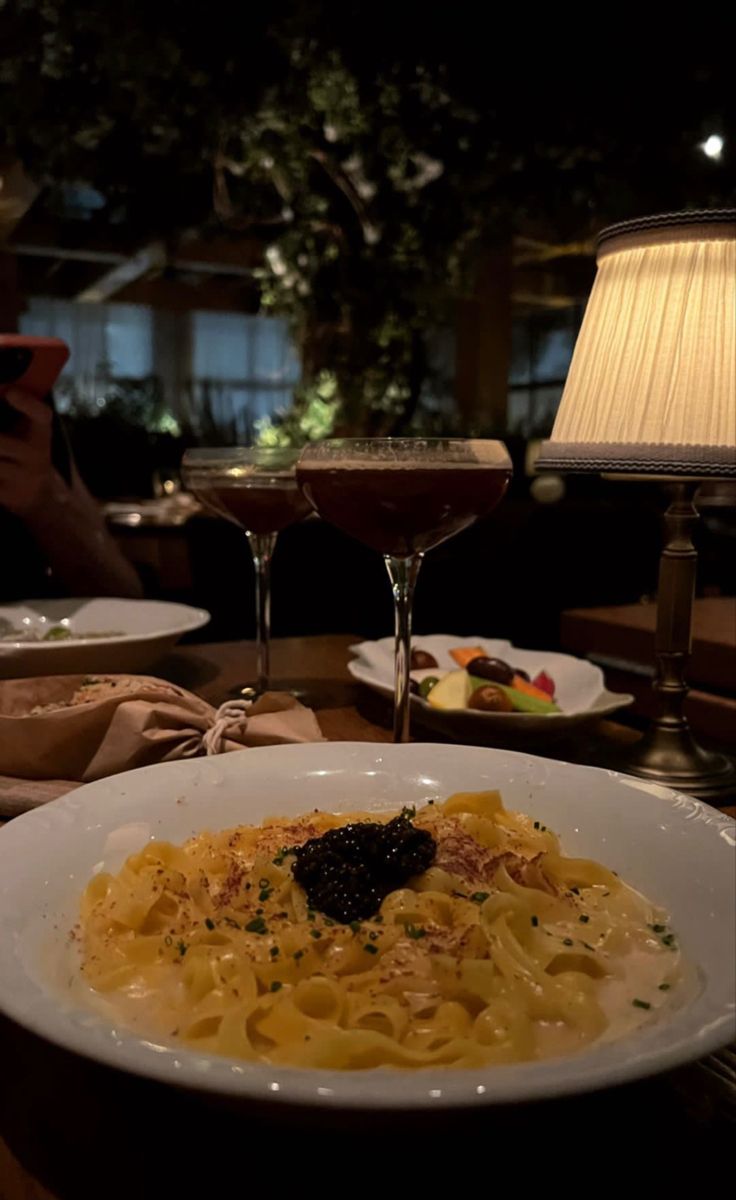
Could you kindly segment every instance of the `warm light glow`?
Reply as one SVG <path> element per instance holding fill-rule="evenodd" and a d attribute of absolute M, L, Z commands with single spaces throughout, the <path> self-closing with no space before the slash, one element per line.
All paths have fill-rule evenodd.
<path fill-rule="evenodd" d="M 718 134 L 710 134 L 701 144 L 701 148 L 704 154 L 709 158 L 716 160 L 721 158 L 722 153 L 724 146 L 724 138 Z"/>
<path fill-rule="evenodd" d="M 610 230 L 601 242 L 596 276 L 550 441 L 544 444 L 539 461 L 544 469 L 642 470 L 648 473 L 684 473 L 703 465 L 705 474 L 736 474 L 736 212 L 644 220 Z"/>

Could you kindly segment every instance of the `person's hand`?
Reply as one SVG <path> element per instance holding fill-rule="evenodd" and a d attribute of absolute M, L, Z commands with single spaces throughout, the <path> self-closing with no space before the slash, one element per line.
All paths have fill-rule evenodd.
<path fill-rule="evenodd" d="M 19 415 L 12 432 L 0 433 L 0 506 L 21 517 L 26 517 L 43 504 L 51 491 L 55 473 L 51 457 L 51 439 L 52 413 L 47 404 L 30 393 L 16 388 L 10 388 L 3 398 Z"/>

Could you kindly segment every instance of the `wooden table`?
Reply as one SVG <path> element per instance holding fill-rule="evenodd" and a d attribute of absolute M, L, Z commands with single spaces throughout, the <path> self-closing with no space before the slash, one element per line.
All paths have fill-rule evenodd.
<path fill-rule="evenodd" d="M 0 1018 L 0 1122 L 6 1141 L 0 1141 L 0 1200 L 138 1200 L 235 1195 L 255 1187 L 272 1191 L 282 1182 L 292 1186 L 333 1178 L 361 1163 L 361 1173 L 386 1179 L 387 1160 L 411 1163 L 410 1185 L 416 1187 L 424 1172 L 435 1186 L 445 1167 L 457 1183 L 458 1155 L 470 1163 L 479 1148 L 502 1145 L 516 1163 L 520 1154 L 560 1153 L 561 1147 L 588 1144 L 612 1149 L 611 1137 L 631 1155 L 656 1153 L 680 1169 L 683 1154 L 714 1148 L 728 1131 L 733 1090 L 722 1080 L 723 1064 L 709 1060 L 652 1080 L 587 1097 L 504 1110 L 355 1120 L 345 1113 L 320 1118 L 286 1110 L 264 1114 L 247 1106 L 190 1094 L 110 1070 L 47 1044 Z M 348 636 L 275 640 L 273 648 L 273 681 L 304 684 L 325 736 L 333 740 L 390 741 L 389 703 L 355 684 L 346 670 Z M 251 645 L 235 643 L 182 647 L 159 664 L 155 672 L 200 694 L 214 704 L 254 673 L 255 655 Z M 613 746 L 627 744 L 637 733 L 604 721 L 595 733 L 549 751 L 560 757 L 594 760 Z M 426 1153 L 437 1137 L 441 1155 Z M 204 1174 L 200 1190 L 197 1164 Z"/>
<path fill-rule="evenodd" d="M 330 740 L 391 742 L 391 702 L 357 683 L 348 672 L 349 648 L 357 639 L 350 635 L 326 635 L 317 637 L 275 639 L 272 646 L 272 679 L 276 687 L 291 686 L 303 691 L 303 701 L 315 709 L 322 732 Z M 151 671 L 198 694 L 216 707 L 240 686 L 254 678 L 256 665 L 254 644 L 245 642 L 199 644 L 179 648 L 156 665 Z M 560 760 L 616 767 L 629 746 L 640 737 L 637 731 L 612 721 L 602 721 L 590 731 L 576 730 L 572 736 L 532 748 L 540 753 Z M 46 800 L 66 791 L 52 783 L 28 783 L 0 777 L 0 796 L 30 794 Z M 441 741 L 441 737 L 435 730 L 423 730 L 414 724 L 413 733 L 418 740 Z"/>
<path fill-rule="evenodd" d="M 390 706 L 383 698 L 374 696 L 354 681 L 347 669 L 349 646 L 360 640 L 350 635 L 330 635 L 317 637 L 273 639 L 271 656 L 271 676 L 275 687 L 292 686 L 303 692 L 304 701 L 316 710 L 323 734 L 330 740 L 391 741 Z M 256 671 L 255 645 L 248 642 L 227 642 L 180 648 L 161 663 L 156 671 L 162 676 L 195 692 L 215 706 L 219 704 L 240 685 L 254 680 Z"/>
<path fill-rule="evenodd" d="M 631 691 L 636 697 L 635 711 L 644 717 L 651 717 L 656 704 L 651 687 L 655 664 L 654 641 L 656 605 L 651 603 L 570 610 L 561 615 L 561 640 L 564 648 L 578 655 L 591 657 L 605 669 L 609 686 L 615 690 Z M 736 597 L 706 597 L 694 601 L 692 654 L 687 669 L 687 678 L 692 688 L 687 701 L 686 710 L 693 727 L 700 733 L 736 750 Z"/>

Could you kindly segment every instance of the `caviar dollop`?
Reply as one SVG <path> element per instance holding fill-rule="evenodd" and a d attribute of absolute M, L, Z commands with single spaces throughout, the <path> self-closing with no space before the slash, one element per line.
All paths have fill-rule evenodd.
<path fill-rule="evenodd" d="M 436 854 L 436 841 L 428 831 L 417 828 L 412 822 L 413 810 L 406 810 L 385 824 L 369 822 L 351 824 L 328 831 L 320 837 L 311 839 L 296 849 L 292 869 L 295 880 L 305 890 L 310 907 L 341 923 L 370 918 L 377 912 L 385 896 L 431 866 Z"/>

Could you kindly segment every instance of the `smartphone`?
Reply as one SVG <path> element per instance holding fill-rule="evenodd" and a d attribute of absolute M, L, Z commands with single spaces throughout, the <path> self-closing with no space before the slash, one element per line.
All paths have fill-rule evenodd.
<path fill-rule="evenodd" d="M 0 432 L 10 432 L 19 416 L 3 396 L 10 387 L 16 386 L 42 399 L 46 398 L 52 390 L 55 383 L 69 356 L 68 346 L 60 339 L 7 334 L 0 334 Z"/>

